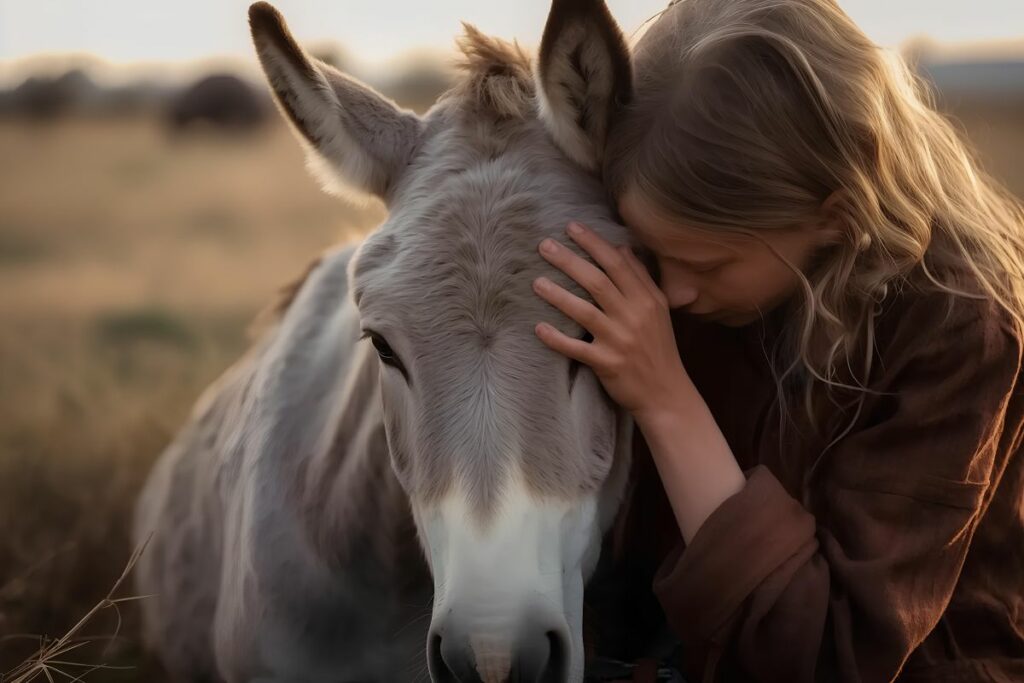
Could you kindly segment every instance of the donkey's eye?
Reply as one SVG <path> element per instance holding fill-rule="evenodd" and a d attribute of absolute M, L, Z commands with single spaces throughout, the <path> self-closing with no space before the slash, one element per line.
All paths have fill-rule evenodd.
<path fill-rule="evenodd" d="M 569 390 L 571 391 L 574 385 L 581 363 L 571 358 L 569 368 Z M 593 342 L 593 337 L 591 333 L 586 330 L 578 339 L 587 343 Z"/>
<path fill-rule="evenodd" d="M 394 362 L 396 359 L 394 352 L 386 341 L 381 336 L 374 334 L 371 337 L 371 342 L 382 361 L 389 362 Z"/>
<path fill-rule="evenodd" d="M 384 364 L 389 365 L 398 369 L 408 378 L 404 367 L 397 355 L 382 335 L 370 330 L 364 330 L 362 338 L 369 338 L 379 358 Z"/>

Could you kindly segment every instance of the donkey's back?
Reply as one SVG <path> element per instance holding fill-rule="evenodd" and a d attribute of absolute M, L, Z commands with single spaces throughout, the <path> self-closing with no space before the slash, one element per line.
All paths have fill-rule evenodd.
<path fill-rule="evenodd" d="M 174 678 L 189 681 L 220 681 L 215 653 L 215 626 L 218 610 L 223 611 L 222 590 L 245 578 L 237 560 L 228 556 L 233 537 L 240 530 L 238 514 L 246 498 L 253 495 L 251 461 L 246 458 L 245 445 L 254 435 L 246 433 L 253 426 L 245 414 L 271 343 L 266 339 L 233 365 L 199 398 L 188 420 L 156 462 L 137 502 L 134 525 L 134 543 L 147 545 L 135 569 L 136 586 L 142 595 L 143 635 L 149 649 L 157 653 Z"/>
<path fill-rule="evenodd" d="M 137 504 L 134 525 L 134 543 L 147 545 L 134 570 L 138 591 L 146 597 L 142 603 L 144 637 L 151 650 L 157 652 L 175 676 L 185 680 L 218 680 L 212 645 L 212 632 L 224 559 L 225 512 L 229 501 L 220 486 L 222 475 L 231 465 L 228 452 L 223 449 L 252 375 L 256 359 L 254 354 L 242 359 L 204 393 L 187 422 L 158 460 L 145 485 Z"/>

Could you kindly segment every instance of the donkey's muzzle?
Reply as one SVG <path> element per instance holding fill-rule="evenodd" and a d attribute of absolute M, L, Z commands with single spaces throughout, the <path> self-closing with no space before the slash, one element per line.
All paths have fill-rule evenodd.
<path fill-rule="evenodd" d="M 428 665 L 433 683 L 567 683 L 571 661 L 569 639 L 564 626 L 542 627 L 540 623 L 527 626 L 519 637 L 508 639 L 497 637 L 482 631 L 474 632 L 443 623 L 431 629 L 428 644 Z"/>

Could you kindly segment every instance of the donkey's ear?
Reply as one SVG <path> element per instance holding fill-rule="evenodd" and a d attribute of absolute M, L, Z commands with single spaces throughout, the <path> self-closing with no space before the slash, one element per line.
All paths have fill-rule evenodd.
<path fill-rule="evenodd" d="M 595 170 L 600 163 L 610 121 L 616 109 L 629 101 L 632 91 L 632 71 L 629 51 L 622 33 L 603 0 L 553 0 L 543 35 L 536 75 L 541 118 L 558 144 L 569 156 L 588 169 Z"/>
<path fill-rule="evenodd" d="M 314 153 L 310 155 L 311 166 L 332 189 L 349 189 L 378 196 L 386 201 L 417 146 L 422 129 L 422 122 L 414 113 L 404 110 L 372 89 L 343 74 L 332 67 L 311 57 L 297 45 L 279 12 L 267 2 L 257 2 L 249 7 L 249 19 L 252 36 L 259 59 L 279 106 Z"/>

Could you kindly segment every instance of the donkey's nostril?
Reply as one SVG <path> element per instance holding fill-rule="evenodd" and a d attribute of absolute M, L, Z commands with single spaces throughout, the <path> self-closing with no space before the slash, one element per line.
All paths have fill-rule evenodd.
<path fill-rule="evenodd" d="M 521 640 L 515 660 L 514 670 L 515 674 L 510 680 L 534 683 L 564 683 L 568 680 L 569 650 L 566 637 L 560 630 L 551 630 L 544 632 L 538 630 Z"/>
<path fill-rule="evenodd" d="M 469 648 L 468 643 L 450 633 L 444 635 L 440 631 L 431 633 L 428 648 L 428 667 L 433 683 L 480 683 L 480 678 L 475 669 L 473 654 Z"/>
<path fill-rule="evenodd" d="M 427 658 L 428 662 L 428 669 L 431 679 L 435 683 L 459 683 L 453 672 L 448 667 L 442 655 L 442 636 L 438 633 L 432 633 L 429 638 Z"/>
<path fill-rule="evenodd" d="M 569 650 L 565 634 L 560 631 L 553 630 L 546 633 L 546 638 L 548 642 L 548 653 L 547 664 L 539 679 L 540 683 L 564 683 L 568 680 L 569 664 Z"/>

